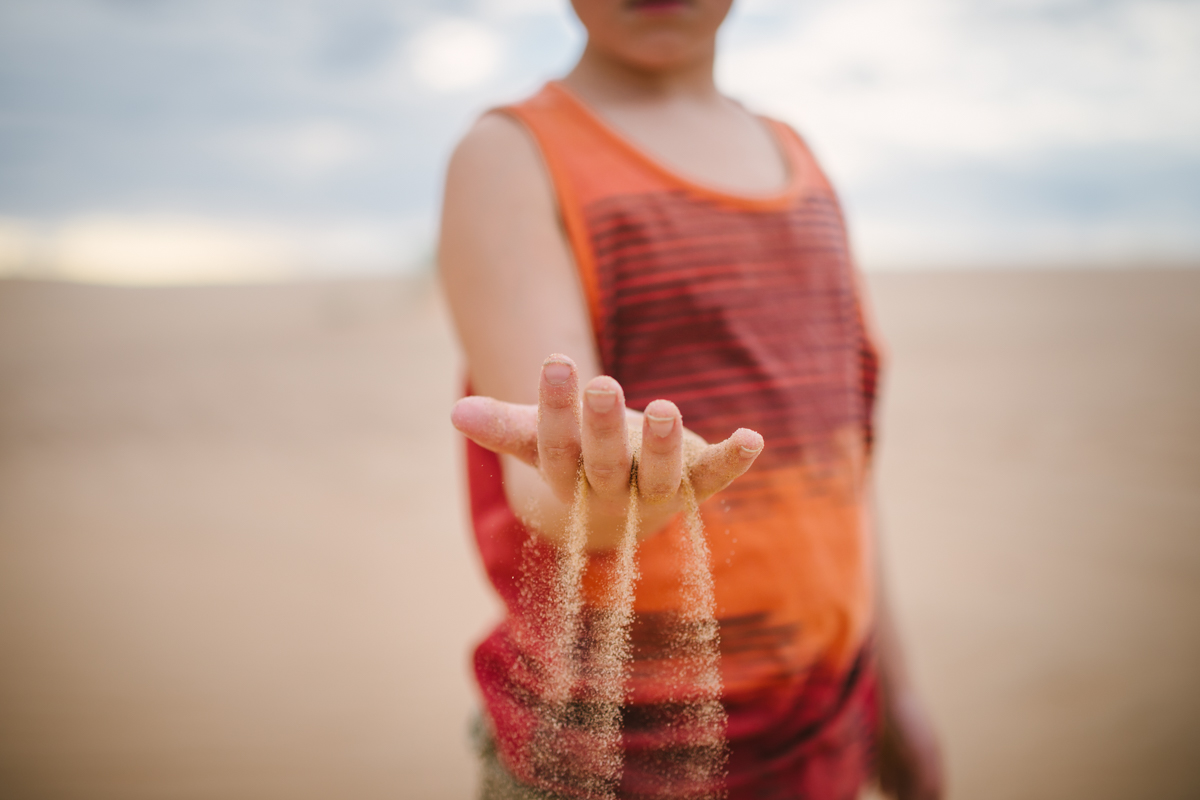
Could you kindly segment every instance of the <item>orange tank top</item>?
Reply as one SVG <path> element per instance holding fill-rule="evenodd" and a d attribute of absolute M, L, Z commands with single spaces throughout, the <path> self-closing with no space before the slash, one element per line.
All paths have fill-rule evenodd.
<path fill-rule="evenodd" d="M 828 716 L 860 668 L 873 616 L 873 543 L 867 491 L 878 355 L 868 328 L 837 197 L 802 140 L 786 124 L 765 120 L 789 166 L 787 186 L 771 196 L 743 197 L 704 186 L 671 171 L 614 130 L 560 84 L 551 83 L 528 101 L 499 110 L 521 122 L 535 142 L 548 170 L 584 291 L 603 370 L 622 383 L 629 407 L 641 410 L 656 397 L 675 401 L 687 426 L 710 441 L 720 441 L 742 426 L 762 433 L 767 447 L 750 472 L 700 506 L 711 552 L 720 637 L 722 678 L 729 721 L 730 780 L 759 768 L 737 748 L 776 747 L 786 760 L 788 736 L 771 733 Z M 639 545 L 629 705 L 651 707 L 663 699 L 655 659 L 671 639 L 681 598 L 682 525 L 673 525 Z M 514 617 L 525 613 L 517 589 L 522 548 L 529 537 L 505 503 L 495 456 L 471 445 L 468 466 L 476 537 L 488 574 Z M 513 666 L 520 657 L 504 623 L 476 653 L 477 674 L 495 726 L 518 716 Z M 610 576 L 601 556 L 585 572 L 585 596 L 599 599 Z"/>

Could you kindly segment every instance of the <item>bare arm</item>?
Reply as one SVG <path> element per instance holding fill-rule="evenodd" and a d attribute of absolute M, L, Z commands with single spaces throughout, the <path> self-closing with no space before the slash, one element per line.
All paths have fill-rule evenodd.
<path fill-rule="evenodd" d="M 600 376 L 586 304 L 558 213 L 549 179 L 530 137 L 512 119 L 493 115 L 481 119 L 458 147 L 448 169 L 439 254 L 441 279 L 467 356 L 473 389 L 482 396 L 459 401 L 452 416 L 455 426 L 480 444 L 502 454 L 505 492 L 515 512 L 550 540 L 562 540 L 579 463 L 583 464 L 590 492 L 590 547 L 615 545 L 625 516 L 633 450 L 641 438 L 638 478 L 644 536 L 659 530 L 681 508 L 680 481 L 685 469 L 700 499 L 714 493 L 749 468 L 764 445 L 759 434 L 741 429 L 723 443 L 710 446 L 685 429 L 677 406 L 661 399 L 648 405 L 645 418 L 627 413 L 622 388 L 611 378 Z"/>
<path fill-rule="evenodd" d="M 439 250 L 439 270 L 454 318 L 467 355 L 472 385 L 477 393 L 513 403 L 536 403 L 540 366 L 549 353 L 568 353 L 576 363 L 583 382 L 599 374 L 600 369 L 587 316 L 586 305 L 560 219 L 548 175 L 528 134 L 511 118 L 494 113 L 481 119 L 457 147 L 448 168 Z"/>

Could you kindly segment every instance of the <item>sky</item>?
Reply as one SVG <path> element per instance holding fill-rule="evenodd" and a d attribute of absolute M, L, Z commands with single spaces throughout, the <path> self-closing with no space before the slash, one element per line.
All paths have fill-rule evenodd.
<path fill-rule="evenodd" d="M 488 106 L 521 98 L 570 68 L 585 39 L 565 0 L 0 0 L 0 274 L 121 283 L 199 283 L 428 270 L 434 253 L 441 178 L 453 143 Z M 867 270 L 1200 264 L 1200 1 L 1152 0 L 739 0 L 721 33 L 717 71 L 720 87 L 757 111 L 787 120 L 807 139 L 843 197 L 858 262 Z"/>

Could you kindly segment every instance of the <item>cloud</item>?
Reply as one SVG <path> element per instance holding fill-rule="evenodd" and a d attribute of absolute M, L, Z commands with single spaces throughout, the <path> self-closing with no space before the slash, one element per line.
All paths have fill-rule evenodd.
<path fill-rule="evenodd" d="M 203 277 L 201 263 L 234 265 L 212 275 L 249 275 L 251 255 L 272 263 L 296 257 L 296 271 L 375 269 L 429 252 L 446 158 L 457 139 L 484 108 L 532 93 L 543 80 L 567 70 L 584 40 L 565 0 L 327 0 L 179 1 L 168 3 L 0 3 L 0 71 L 5 77 L 0 146 L 0 263 L 42 266 L 96 276 L 101 254 L 122 240 L 144 255 L 144 274 Z M 738 0 L 722 36 L 719 78 L 722 86 L 749 106 L 790 121 L 806 136 L 841 192 L 864 265 L 1110 259 L 1121 253 L 1200 259 L 1200 197 L 1185 184 L 1200 174 L 1200 104 L 1190 101 L 1200 70 L 1200 3 L 1165 0 L 905 0 Z"/>
<path fill-rule="evenodd" d="M 570 16 L 569 0 L 481 0 L 476 4 L 480 12 L 484 17 L 549 16 L 565 17 Z"/>
<path fill-rule="evenodd" d="M 0 276 L 77 280 L 96 283 L 157 285 L 271 281 L 298 276 L 332 275 L 341 273 L 402 272 L 420 268 L 431 252 L 428 219 L 418 218 L 395 223 L 324 220 L 316 224 L 250 222 L 181 215 L 149 214 L 137 215 L 97 214 L 71 218 L 52 226 L 15 218 L 0 218 Z"/>
<path fill-rule="evenodd" d="M 316 178 L 367 163 L 376 155 L 376 148 L 369 135 L 344 121 L 328 119 L 304 122 L 288 125 L 258 126 L 243 128 L 226 134 L 221 140 L 221 148 L 251 166 L 298 179 Z"/>
<path fill-rule="evenodd" d="M 1121 142 L 1159 143 L 1168 141 L 1200 150 L 1200 104 L 1183 102 L 1200 71 L 1200 4 L 1147 0 L 1089 6 L 1088 12 L 1064 21 L 1063 3 L 965 4 L 948 0 L 844 0 L 817 4 L 811 14 L 795 17 L 764 39 L 734 43 L 721 59 L 720 76 L 727 90 L 810 130 L 841 168 L 854 173 L 905 152 L 947 157 L 969 155 L 998 157 L 1020 151 Z"/>
<path fill-rule="evenodd" d="M 784 15 L 773 7 L 775 26 L 762 25 L 749 13 L 740 31 L 728 41 L 718 68 L 722 87 L 753 106 L 789 121 L 808 138 L 843 193 L 864 265 L 871 268 L 922 264 L 1092 262 L 1162 258 L 1188 260 L 1200 256 L 1200 241 L 1181 220 L 1200 212 L 1200 198 L 1174 187 L 1164 160 L 1178 173 L 1195 174 L 1200 163 L 1200 104 L 1186 102 L 1200 73 L 1200 4 L 1153 0 L 1101 3 L 1031 1 L 1022 3 L 864 0 L 815 1 Z"/>
<path fill-rule="evenodd" d="M 409 46 L 413 74 L 423 87 L 436 92 L 451 92 L 478 87 L 496 75 L 503 56 L 503 42 L 495 32 L 480 22 L 458 18 L 444 18 L 428 24 L 415 34 Z"/>

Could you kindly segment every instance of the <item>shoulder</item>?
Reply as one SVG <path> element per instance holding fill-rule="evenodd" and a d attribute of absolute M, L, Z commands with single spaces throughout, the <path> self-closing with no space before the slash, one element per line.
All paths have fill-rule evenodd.
<path fill-rule="evenodd" d="M 758 118 L 773 131 L 782 145 L 792 150 L 803 159 L 815 163 L 816 159 L 805 137 L 794 127 L 789 123 L 775 117 L 758 114 Z"/>
<path fill-rule="evenodd" d="M 557 225 L 558 212 L 553 183 L 532 136 L 519 121 L 504 113 L 490 112 L 478 119 L 454 149 L 447 168 L 443 200 L 443 236 L 473 239 L 495 236 L 510 236 L 531 225 L 553 228 Z"/>
<path fill-rule="evenodd" d="M 543 170 L 539 152 L 529 132 L 513 116 L 497 111 L 485 114 L 476 121 L 456 146 L 451 156 L 447 172 L 448 192 L 457 184 L 463 183 L 478 189 L 495 184 L 499 190 L 508 185 L 511 189 L 514 180 L 519 184 L 537 182 Z"/>
<path fill-rule="evenodd" d="M 774 131 L 776 139 L 788 157 L 793 169 L 799 170 L 810 193 L 815 190 L 829 195 L 837 203 L 836 192 L 820 160 L 805 137 L 790 124 L 774 117 L 758 115 L 760 120 Z"/>

